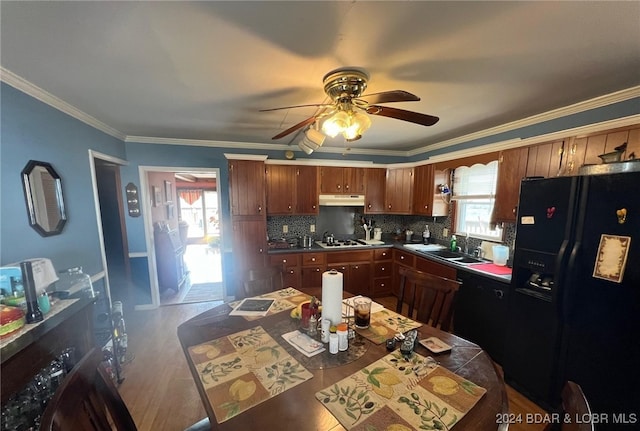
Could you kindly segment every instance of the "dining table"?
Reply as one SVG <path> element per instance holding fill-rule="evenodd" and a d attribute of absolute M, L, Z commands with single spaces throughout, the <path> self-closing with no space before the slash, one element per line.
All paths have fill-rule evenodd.
<path fill-rule="evenodd" d="M 204 312 L 182 323 L 176 331 L 190 370 L 208 416 L 212 430 L 269 430 L 286 429 L 327 431 L 361 429 L 419 429 L 406 424 L 402 427 L 351 426 L 348 422 L 357 414 L 367 413 L 365 407 L 373 404 L 364 400 L 393 400 L 389 393 L 386 398 L 377 396 L 386 386 L 373 376 L 381 369 L 376 365 L 400 357 L 400 342 L 392 346 L 362 337 L 357 329 L 346 350 L 333 355 L 326 344 L 326 350 L 309 357 L 282 337 L 299 329 L 300 320 L 292 317 L 291 308 L 284 307 L 264 316 L 252 317 L 230 315 L 234 304 L 224 303 Z M 468 411 L 452 425 L 455 430 L 493 431 L 506 429 L 509 410 L 504 380 L 488 354 L 475 343 L 423 323 L 418 329 L 418 340 L 434 337 L 451 346 L 450 350 L 436 354 L 416 342 L 411 357 L 427 359 L 439 365 L 442 371 L 461 381 L 481 390 Z M 257 403 L 242 408 L 242 401 L 259 394 L 258 383 L 281 371 L 276 365 L 254 366 L 257 377 L 239 377 L 232 383 L 233 372 L 242 368 L 240 364 L 250 357 L 252 363 L 260 358 L 268 358 L 269 354 L 288 358 L 285 362 L 291 374 L 276 375 L 281 386 L 269 386 L 271 393 L 263 393 Z M 424 405 L 413 392 L 412 397 L 396 397 L 410 411 L 399 413 L 400 417 L 418 414 Z M 361 371 L 366 372 L 351 391 L 339 386 Z M 321 295 L 321 290 L 306 289 L 295 299 Z M 339 420 L 330 408 L 340 407 L 346 414 Z M 220 363 L 210 360 L 226 353 L 229 360 Z M 398 381 L 387 375 L 384 383 L 394 384 Z M 345 290 L 344 297 L 354 296 Z M 418 379 L 414 377 L 412 381 L 415 387 Z M 444 423 L 442 428 L 436 429 L 450 429 Z M 248 346 L 255 340 L 256 346 Z M 445 414 L 446 409 L 436 411 Z M 225 407 L 222 414 L 219 406 Z"/>

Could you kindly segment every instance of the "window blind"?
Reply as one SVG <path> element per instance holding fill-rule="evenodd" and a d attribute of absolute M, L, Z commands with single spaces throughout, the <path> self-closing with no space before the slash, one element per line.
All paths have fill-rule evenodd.
<path fill-rule="evenodd" d="M 498 165 L 497 159 L 485 165 L 477 164 L 470 167 L 463 166 L 455 169 L 452 193 L 452 199 L 462 200 L 463 199 L 483 199 L 495 197 Z"/>

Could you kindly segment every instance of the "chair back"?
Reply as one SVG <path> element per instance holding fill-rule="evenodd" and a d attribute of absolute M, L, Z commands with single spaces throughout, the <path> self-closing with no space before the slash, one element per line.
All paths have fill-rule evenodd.
<path fill-rule="evenodd" d="M 405 267 L 399 267 L 400 280 L 399 293 L 396 311 L 402 315 L 404 302 L 408 304 L 408 317 L 414 318 L 423 323 L 448 331 L 451 325 L 453 312 L 453 303 L 455 295 L 461 283 L 457 281 Z"/>
<path fill-rule="evenodd" d="M 247 274 L 244 281 L 244 297 L 250 297 L 259 295 L 281 289 L 283 288 L 283 269 L 279 266 L 272 266 L 269 267 L 250 269 Z"/>
<path fill-rule="evenodd" d="M 564 386 L 561 394 L 563 411 L 567 415 L 573 420 L 569 421 L 563 421 L 562 427 L 562 431 L 595 431 L 589 404 L 580 386 L 573 381 L 567 381 Z M 580 421 L 574 420 L 580 417 Z"/>
<path fill-rule="evenodd" d="M 67 431 L 71 430 L 96 431 L 135 431 L 137 428 L 125 404 L 108 374 L 102 365 L 103 355 L 100 349 L 94 348 L 83 357 L 67 376 L 46 407 L 41 420 L 40 431 Z"/>

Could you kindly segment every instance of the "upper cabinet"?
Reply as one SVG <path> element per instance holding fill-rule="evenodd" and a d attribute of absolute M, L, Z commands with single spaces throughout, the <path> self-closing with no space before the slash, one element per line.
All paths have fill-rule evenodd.
<path fill-rule="evenodd" d="M 364 212 L 367 214 L 382 214 L 386 212 L 385 201 L 385 192 L 386 172 L 386 168 L 367 168 L 365 171 L 365 205 Z"/>
<path fill-rule="evenodd" d="M 528 147 L 523 147 L 501 151 L 499 158 L 499 162 L 495 202 L 492 219 L 492 222 L 505 222 L 514 223 L 516 220 L 517 208 L 519 199 L 520 181 L 526 176 L 528 161 Z"/>
<path fill-rule="evenodd" d="M 290 165 L 274 165 L 270 164 L 266 166 L 266 189 L 267 211 L 268 215 L 290 215 L 295 213 L 296 209 L 296 166 Z"/>
<path fill-rule="evenodd" d="M 229 181 L 231 208 L 231 216 L 265 216 L 265 166 L 263 161 L 241 160 L 229 160 Z"/>
<path fill-rule="evenodd" d="M 320 170 L 320 194 L 364 194 L 365 190 L 364 180 L 365 172 L 365 168 L 337 167 L 323 166 L 319 168 Z"/>
<path fill-rule="evenodd" d="M 563 139 L 554 142 L 542 143 L 528 147 L 528 154 L 526 176 L 529 177 L 539 176 L 544 178 L 558 176 L 561 170 L 561 162 L 563 153 L 564 143 Z"/>
<path fill-rule="evenodd" d="M 565 149 L 560 170 L 562 175 L 577 175 L 579 169 L 582 165 L 599 164 L 602 162 L 599 155 L 615 151 L 615 148 L 627 143 L 626 148 L 622 156 L 622 160 L 626 160 L 630 158 L 640 158 L 640 127 L 636 126 L 612 130 L 605 132 L 600 132 L 584 136 L 578 136 L 566 140 L 565 145 Z"/>
<path fill-rule="evenodd" d="M 316 166 L 296 166 L 296 210 L 297 214 L 310 215 L 318 214 L 318 185 L 317 187 L 318 169 Z"/>
<path fill-rule="evenodd" d="M 318 214 L 317 167 L 312 166 L 279 165 L 269 164 L 266 168 L 267 214 L 272 215 L 287 215 Z"/>
<path fill-rule="evenodd" d="M 423 165 L 415 167 L 413 198 L 413 213 L 417 215 L 434 216 L 446 216 L 448 213 L 448 204 L 440 197 L 440 193 L 435 191 L 438 184 L 448 184 L 448 170 L 437 170 L 435 165 L 430 165 Z"/>
<path fill-rule="evenodd" d="M 389 168 L 387 171 L 385 191 L 385 201 L 386 213 L 393 214 L 412 214 L 413 198 L 414 168 Z"/>

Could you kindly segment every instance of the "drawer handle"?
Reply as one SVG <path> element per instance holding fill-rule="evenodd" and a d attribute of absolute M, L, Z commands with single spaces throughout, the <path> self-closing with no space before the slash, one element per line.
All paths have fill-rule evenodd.
<path fill-rule="evenodd" d="M 316 260 L 316 258 L 314 257 L 310 259 L 312 260 L 310 261 L 315 262 Z"/>

